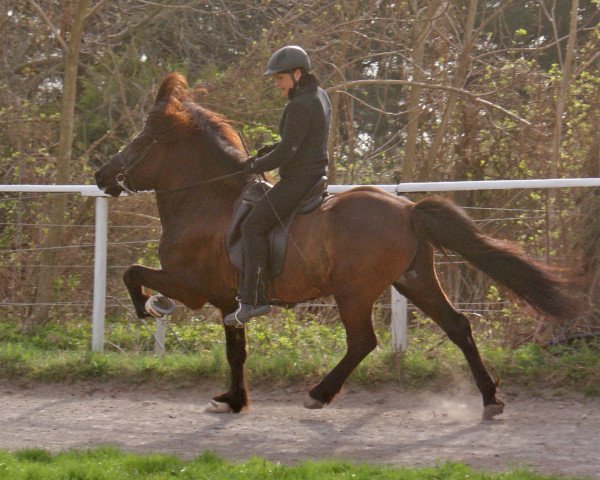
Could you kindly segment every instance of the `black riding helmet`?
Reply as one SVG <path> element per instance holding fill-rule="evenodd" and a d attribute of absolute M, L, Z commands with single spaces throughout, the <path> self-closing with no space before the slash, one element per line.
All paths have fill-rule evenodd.
<path fill-rule="evenodd" d="M 269 60 L 264 75 L 271 75 L 282 72 L 289 72 L 295 69 L 300 68 L 308 72 L 311 67 L 309 58 L 305 50 L 298 46 L 295 46 L 286 46 L 276 51 Z"/>

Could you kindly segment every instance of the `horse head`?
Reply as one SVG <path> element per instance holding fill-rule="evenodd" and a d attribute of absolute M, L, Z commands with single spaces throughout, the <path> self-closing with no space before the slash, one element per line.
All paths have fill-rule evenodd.
<path fill-rule="evenodd" d="M 222 116 L 201 107 L 193 101 L 194 91 L 189 88 L 185 77 L 178 73 L 170 73 L 163 81 L 157 94 L 156 99 L 141 131 L 122 149 L 95 173 L 96 182 L 99 188 L 111 196 L 118 196 L 122 191 L 135 192 L 142 190 L 165 190 L 183 187 L 192 180 L 199 181 L 241 170 L 241 163 L 244 157 L 241 142 L 228 122 Z"/>

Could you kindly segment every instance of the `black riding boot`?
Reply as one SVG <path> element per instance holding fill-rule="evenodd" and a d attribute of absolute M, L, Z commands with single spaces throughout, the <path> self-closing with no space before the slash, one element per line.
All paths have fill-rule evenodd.
<path fill-rule="evenodd" d="M 235 312 L 228 315 L 224 318 L 225 325 L 242 327 L 251 319 L 255 317 L 268 314 L 271 310 L 266 293 L 266 286 L 263 272 L 261 266 L 245 273 L 239 289 L 239 305 Z"/>

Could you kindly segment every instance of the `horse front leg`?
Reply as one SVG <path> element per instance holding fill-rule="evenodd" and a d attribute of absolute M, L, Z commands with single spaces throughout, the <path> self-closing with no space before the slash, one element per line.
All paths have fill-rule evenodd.
<path fill-rule="evenodd" d="M 191 308 L 199 308 L 205 303 L 205 299 L 197 298 L 191 294 L 190 286 L 183 282 L 181 278 L 173 275 L 163 270 L 154 269 L 137 265 L 133 265 L 128 267 L 123 276 L 123 280 L 127 288 L 134 306 L 138 318 L 145 318 L 150 316 L 145 309 L 145 304 L 150 296 L 144 292 L 142 286 L 159 292 L 163 295 L 181 301 Z"/>
<path fill-rule="evenodd" d="M 125 272 L 123 278 L 131 297 L 137 314 L 139 318 L 150 316 L 145 310 L 145 303 L 150 296 L 143 292 L 142 286 L 155 290 L 168 297 L 175 298 L 184 302 L 189 308 L 199 308 L 205 303 L 205 299 L 195 296 L 190 289 L 189 283 L 162 270 L 153 269 L 137 265 L 132 265 Z M 245 329 L 241 329 L 234 327 L 224 326 L 226 339 L 226 354 L 230 369 L 230 386 L 228 391 L 214 397 L 208 406 L 206 410 L 220 413 L 231 412 L 240 412 L 248 406 L 248 397 L 244 373 L 244 365 L 247 358 Z M 229 313 L 234 310 L 236 306 L 234 302 L 230 307 L 224 309 L 221 313 Z"/>
<path fill-rule="evenodd" d="M 224 325 L 226 340 L 226 354 L 230 370 L 230 385 L 228 391 L 214 397 L 207 407 L 207 411 L 218 413 L 226 413 L 233 412 L 238 413 L 248 407 L 249 402 L 244 372 L 244 365 L 247 357 L 246 342 L 246 332 L 245 328 L 238 328 L 234 326 L 228 326 Z"/>

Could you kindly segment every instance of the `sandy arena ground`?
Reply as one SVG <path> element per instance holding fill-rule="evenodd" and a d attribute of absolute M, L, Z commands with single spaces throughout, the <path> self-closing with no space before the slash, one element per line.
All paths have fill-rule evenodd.
<path fill-rule="evenodd" d="M 64 385 L 17 385 L 0 383 L 0 401 L 3 408 L 0 417 L 0 448 L 9 450 L 38 447 L 56 451 L 110 444 L 135 452 L 169 452 L 189 459 L 209 449 L 228 459 L 242 461 L 254 455 L 285 463 L 292 463 L 308 459 L 341 459 L 378 464 L 425 466 L 451 460 L 464 462 L 476 468 L 499 471 L 521 466 L 529 467 L 536 472 L 600 478 L 600 399 L 570 396 L 566 398 L 532 398 L 521 394 L 505 397 L 507 407 L 504 414 L 491 422 L 480 420 L 482 408 L 476 391 L 463 394 L 440 394 L 405 392 L 390 385 L 369 390 L 351 386 L 331 405 L 321 410 L 307 410 L 301 406 L 307 389 L 298 387 L 276 389 L 254 388 L 252 392 L 252 409 L 239 415 L 205 413 L 204 408 L 211 396 L 221 390 L 214 386 L 189 389 L 175 389 L 88 384 Z"/>

